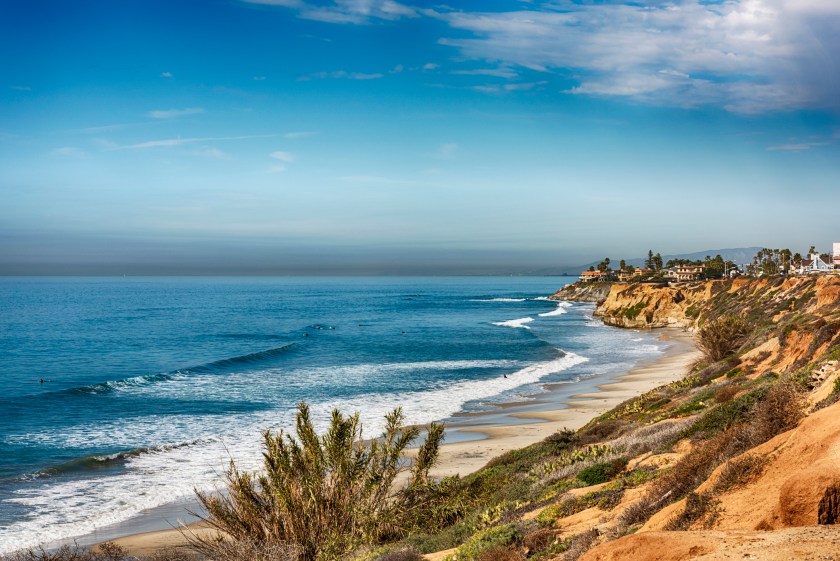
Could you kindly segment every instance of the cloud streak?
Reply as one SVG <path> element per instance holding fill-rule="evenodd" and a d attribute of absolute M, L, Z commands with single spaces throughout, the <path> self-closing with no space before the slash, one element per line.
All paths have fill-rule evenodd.
<path fill-rule="evenodd" d="M 154 148 L 169 147 L 173 147 L 202 142 L 225 141 L 231 141 L 244 140 L 274 137 L 278 135 L 245 135 L 241 136 L 203 137 L 196 137 L 161 139 L 126 145 L 115 145 L 111 143 L 110 150 L 140 150 Z"/>
<path fill-rule="evenodd" d="M 205 112 L 204 108 L 194 107 L 192 108 L 161 110 L 148 111 L 148 116 L 154 119 L 170 119 L 185 116 L 201 114 Z"/>
<path fill-rule="evenodd" d="M 339 24 L 368 24 L 377 21 L 393 21 L 405 18 L 413 18 L 419 15 L 415 9 L 411 7 L 392 0 L 336 0 L 324 2 L 313 2 L 301 0 L 241 0 L 246 3 L 280 7 L 295 10 L 300 18 Z"/>

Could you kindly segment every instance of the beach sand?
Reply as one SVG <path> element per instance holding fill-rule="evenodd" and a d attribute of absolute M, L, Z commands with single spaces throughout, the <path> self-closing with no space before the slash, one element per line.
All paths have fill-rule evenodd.
<path fill-rule="evenodd" d="M 699 359 L 700 355 L 694 344 L 694 335 L 679 329 L 666 328 L 659 331 L 661 340 L 669 342 L 669 346 L 661 357 L 641 362 L 627 372 L 595 387 L 593 391 L 569 396 L 567 386 L 566 393 L 551 390 L 525 405 L 514 403 L 501 406 L 499 411 L 462 416 L 447 426 L 448 430 L 480 438 L 453 442 L 442 446 L 439 463 L 432 472 L 434 476 L 465 475 L 481 469 L 490 459 L 508 451 L 524 447 L 541 440 L 562 429 L 577 430 L 595 417 L 623 402 L 656 387 L 682 378 L 692 363 Z M 134 534 L 112 540 L 135 555 L 150 555 L 162 548 L 183 545 L 185 540 L 181 530 L 170 529 Z M 199 524 L 192 524 L 188 530 L 197 533 L 213 532 Z"/>

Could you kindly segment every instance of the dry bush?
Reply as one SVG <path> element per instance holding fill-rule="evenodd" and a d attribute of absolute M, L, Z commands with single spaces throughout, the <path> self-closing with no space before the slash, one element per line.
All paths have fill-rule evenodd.
<path fill-rule="evenodd" d="M 710 496 L 704 493 L 696 493 L 692 492 L 687 495 L 685 506 L 682 512 L 667 522 L 664 529 L 670 531 L 681 531 L 688 530 L 694 522 L 702 519 L 713 510 L 716 503 Z"/>
<path fill-rule="evenodd" d="M 268 543 L 250 539 L 231 540 L 222 538 L 215 540 L 203 538 L 199 539 L 188 535 L 191 547 L 198 551 L 210 561 L 297 561 L 300 556 L 300 548 L 286 543 Z M 161 561 L 169 561 L 168 558 Z"/>
<path fill-rule="evenodd" d="M 232 461 L 226 476 L 227 492 L 214 494 L 196 493 L 207 514 L 206 521 L 230 540 L 217 540 L 195 536 L 190 537 L 191 546 L 209 556 L 227 555 L 227 543 L 242 543 L 244 547 L 266 547 L 265 555 L 288 555 L 292 544 L 302 561 L 328 560 L 342 557 L 360 545 L 373 544 L 402 537 L 421 523 L 432 524 L 442 510 L 441 503 L 449 500 L 448 493 L 438 493 L 438 485 L 428 479 L 428 471 L 436 461 L 443 436 L 443 425 L 431 424 L 426 441 L 411 464 L 404 463 L 403 452 L 419 435 L 419 427 L 404 427 L 402 410 L 398 409 L 386 415 L 386 428 L 381 438 L 365 442 L 362 435 L 358 414 L 346 417 L 334 410 L 330 425 L 323 437 L 316 434 L 307 404 L 301 402 L 296 419 L 296 439 L 290 435 L 264 433 L 264 469 L 257 473 L 241 472 Z M 397 476 L 408 471 L 408 482 L 399 489 L 394 488 Z"/>
<path fill-rule="evenodd" d="M 745 484 L 760 474 L 765 466 L 767 461 L 765 457 L 754 454 L 749 454 L 738 458 L 727 461 L 722 468 L 712 489 L 712 494 L 719 494 L 741 486 Z"/>
<path fill-rule="evenodd" d="M 543 551 L 549 547 L 557 538 L 556 530 L 549 528 L 543 528 L 530 533 L 524 536 L 523 540 L 523 544 L 529 556 Z"/>
<path fill-rule="evenodd" d="M 575 561 L 595 545 L 600 535 L 597 529 L 593 528 L 575 536 L 572 540 L 568 548 L 563 557 L 563 561 Z"/>
<path fill-rule="evenodd" d="M 719 404 L 728 402 L 732 400 L 738 393 L 741 389 L 736 385 L 727 385 L 720 388 L 715 392 L 714 397 L 714 401 Z"/>
<path fill-rule="evenodd" d="M 496 546 L 485 550 L 480 553 L 477 558 L 477 561 L 525 561 L 525 554 L 518 548 L 510 546 Z"/>
<path fill-rule="evenodd" d="M 736 316 L 723 316 L 704 325 L 698 332 L 698 346 L 711 361 L 717 362 L 736 351 L 746 339 L 750 331 L 749 325 L 743 318 Z"/>
<path fill-rule="evenodd" d="M 91 549 L 81 547 L 77 545 L 65 545 L 52 551 L 48 551 L 42 547 L 20 551 L 6 555 L 0 555 L 0 561 L 134 561 L 135 557 L 130 557 L 125 549 L 111 542 L 106 542 L 96 547 L 95 551 Z"/>
<path fill-rule="evenodd" d="M 804 416 L 805 399 L 795 385 L 789 382 L 779 382 L 769 388 L 767 392 L 754 408 L 745 436 L 749 439 L 743 446 L 744 450 L 757 446 L 784 432 L 794 428 Z"/>
<path fill-rule="evenodd" d="M 653 482 L 645 495 L 625 511 L 619 519 L 619 526 L 626 528 L 645 521 L 656 512 L 665 506 L 680 499 L 708 478 L 716 467 L 731 454 L 731 450 L 736 440 L 736 429 L 731 429 L 717 435 L 706 442 L 698 446 L 677 462 L 671 470 Z"/>
<path fill-rule="evenodd" d="M 405 548 L 386 553 L 378 557 L 375 561 L 423 561 L 424 557 L 413 549 Z"/>

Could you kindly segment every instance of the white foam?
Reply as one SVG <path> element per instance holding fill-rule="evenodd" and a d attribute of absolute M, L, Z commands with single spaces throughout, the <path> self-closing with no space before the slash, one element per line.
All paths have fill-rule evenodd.
<path fill-rule="evenodd" d="M 531 329 L 526 324 L 534 321 L 534 318 L 530 317 L 525 317 L 527 318 L 522 318 L 499 322 L 493 322 L 493 325 L 501 326 L 505 327 L 518 328 Z"/>
<path fill-rule="evenodd" d="M 526 301 L 526 298 L 511 298 L 499 297 L 501 298 L 479 299 L 475 299 L 469 300 L 475 302 L 507 302 L 511 303 L 516 302 L 522 302 Z"/>
<path fill-rule="evenodd" d="M 95 442 L 107 442 L 111 445 L 138 447 L 138 440 L 147 444 L 166 442 L 170 443 L 125 459 L 125 471 L 115 475 L 70 480 L 42 479 L 24 485 L 5 501 L 26 506 L 31 512 L 29 516 L 0 529 L 0 554 L 91 533 L 98 528 L 124 521 L 144 510 L 193 496 L 193 489 L 212 490 L 219 484 L 231 458 L 243 469 L 254 470 L 261 464 L 261 432 L 267 428 L 288 430 L 294 427 L 294 404 L 279 403 L 272 410 L 225 416 L 150 416 L 107 424 L 70 427 L 62 436 L 33 434 L 19 436 L 63 446 L 90 446 Z M 308 387 L 313 383 L 328 384 L 329 376 L 347 376 L 349 371 L 361 376 L 360 380 L 371 374 L 393 376 L 393 371 L 441 368 L 519 368 L 513 372 L 488 379 L 441 383 L 430 377 L 425 389 L 387 394 L 364 394 L 348 399 L 327 400 L 311 404 L 314 422 L 320 431 L 326 427 L 333 407 L 345 412 L 359 411 L 366 435 L 377 435 L 384 427 L 383 414 L 397 406 L 403 406 L 408 424 L 422 424 L 449 417 L 462 409 L 467 402 L 489 400 L 521 387 L 536 383 L 546 376 L 565 370 L 588 359 L 571 353 L 549 361 L 528 365 L 515 361 L 444 361 L 375 365 L 352 365 L 337 369 L 311 369 L 307 372 L 296 371 L 297 382 Z M 280 369 L 226 376 L 222 385 L 216 377 L 196 377 L 167 383 L 167 396 L 176 397 L 180 392 L 200 393 L 209 390 L 234 400 L 253 391 L 254 376 L 262 376 L 260 384 L 269 379 L 289 385 L 288 377 L 279 376 Z M 138 385 L 124 390 L 140 393 L 154 391 L 154 386 Z"/>
<path fill-rule="evenodd" d="M 540 317 L 549 317 L 562 315 L 567 313 L 570 306 L 571 308 L 571 303 L 563 301 L 565 302 L 559 302 L 554 310 L 547 312 L 539 314 Z"/>

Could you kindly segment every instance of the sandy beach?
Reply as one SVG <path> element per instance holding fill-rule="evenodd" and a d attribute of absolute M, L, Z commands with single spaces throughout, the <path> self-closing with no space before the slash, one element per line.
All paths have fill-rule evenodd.
<path fill-rule="evenodd" d="M 701 356 L 694 346 L 693 335 L 680 329 L 661 329 L 659 339 L 670 344 L 661 356 L 652 360 L 642 361 L 629 371 L 599 384 L 584 393 L 569 393 L 569 387 L 551 388 L 532 402 L 507 404 L 492 412 L 462 417 L 447 425 L 449 431 L 479 437 L 446 444 L 442 447 L 439 465 L 432 471 L 435 476 L 465 475 L 480 469 L 491 459 L 508 451 L 527 446 L 565 428 L 575 430 L 583 426 L 590 420 L 624 401 L 658 386 L 682 378 L 691 364 Z M 165 547 L 184 544 L 184 537 L 178 529 L 171 529 L 133 534 L 113 540 L 136 555 L 146 555 Z M 202 532 L 201 526 L 196 524 L 190 527 L 193 532 Z"/>

